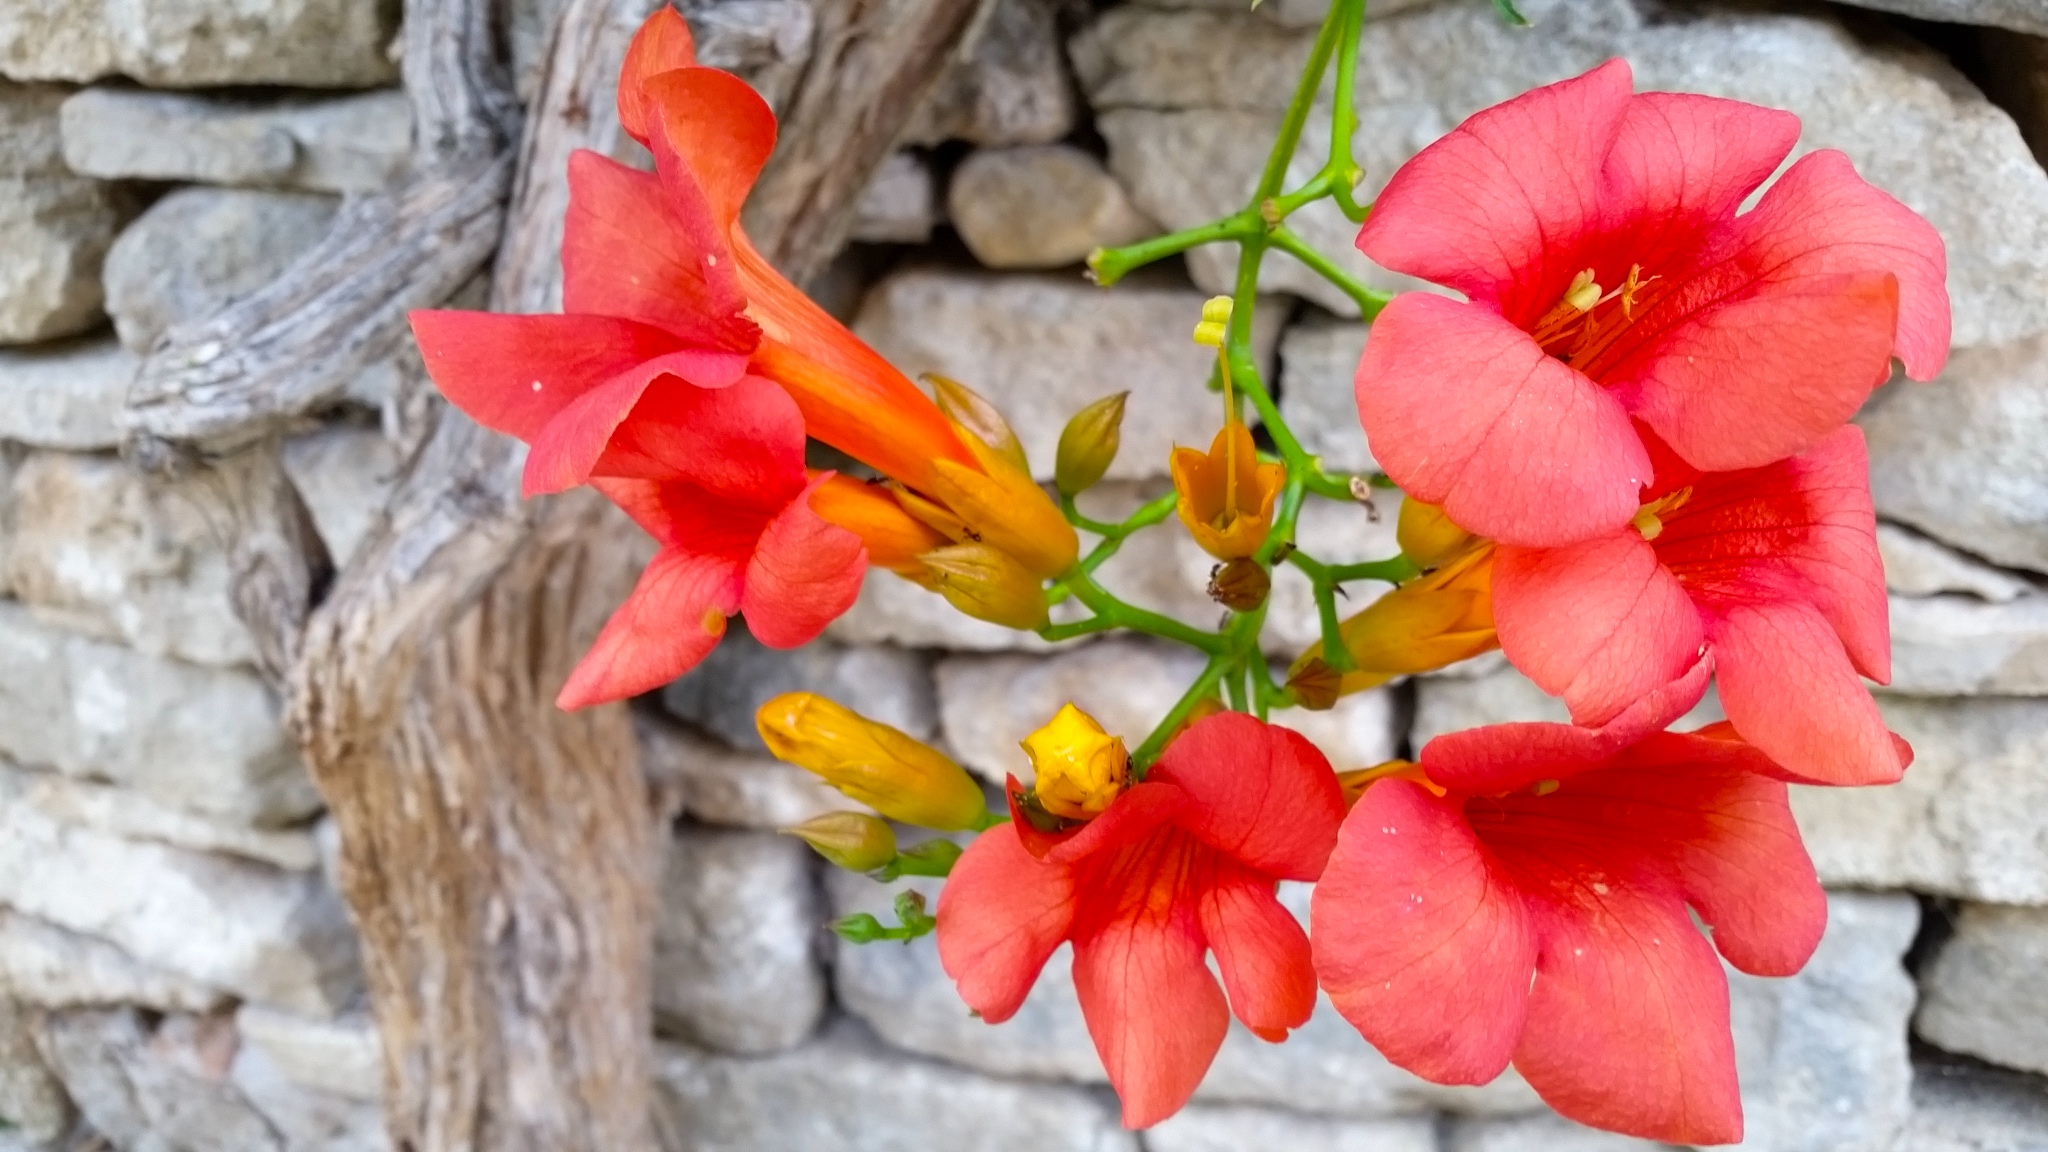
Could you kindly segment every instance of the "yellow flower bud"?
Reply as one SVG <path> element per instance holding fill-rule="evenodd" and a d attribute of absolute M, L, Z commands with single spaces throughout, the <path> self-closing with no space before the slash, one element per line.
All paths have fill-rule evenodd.
<path fill-rule="evenodd" d="M 1299 702 L 1308 708 L 1329 708 L 1337 697 L 1374 687 L 1398 676 L 1428 672 L 1498 647 L 1491 608 L 1492 541 L 1477 538 L 1435 570 L 1395 589 L 1340 625 L 1340 634 L 1356 665 L 1356 670 L 1339 675 L 1324 662 L 1322 643 L 1313 644 L 1291 667 L 1288 684 Z"/>
<path fill-rule="evenodd" d="M 1029 464 L 1022 445 L 1000 411 L 985 398 L 959 382 L 936 374 L 925 374 L 922 378 L 932 385 L 936 403 L 957 428 L 990 448 L 1020 471 L 1029 474 Z"/>
<path fill-rule="evenodd" d="M 821 696 L 809 693 L 789 693 L 770 700 L 757 711 L 756 728 L 775 757 L 809 770 L 846 795 L 895 821 L 943 830 L 979 828 L 987 811 L 982 791 L 965 770 L 938 751 L 896 729 L 865 718 Z"/>
<path fill-rule="evenodd" d="M 1078 557 L 1078 536 L 1049 496 L 1024 472 L 977 438 L 966 437 L 966 447 L 976 456 L 980 471 L 946 459 L 934 463 L 933 494 L 963 524 L 969 536 L 1009 554 L 1033 574 L 1047 578 L 1059 576 L 1073 566 Z"/>
<path fill-rule="evenodd" d="M 1034 795 L 1042 809 L 1063 819 L 1086 821 L 1104 812 L 1130 783 L 1130 759 L 1121 738 L 1109 735 L 1093 718 L 1069 702 L 1045 725 L 1021 742 L 1036 771 Z"/>
<path fill-rule="evenodd" d="M 897 846 L 894 832 L 887 823 L 871 815 L 853 812 L 831 812 L 780 831 L 803 840 L 828 861 L 843 869 L 856 872 L 869 872 L 886 866 L 896 858 Z"/>
<path fill-rule="evenodd" d="M 1450 520 L 1441 507 L 1410 498 L 1402 501 L 1397 522 L 1397 540 L 1405 556 L 1419 568 L 1426 571 L 1438 567 L 1461 550 L 1473 538 L 1471 534 Z"/>
<path fill-rule="evenodd" d="M 984 542 L 949 546 L 926 553 L 920 558 L 937 589 L 953 606 L 969 616 L 1023 631 L 1035 631 L 1048 623 L 1048 602 L 1041 581 L 1010 555 Z"/>
<path fill-rule="evenodd" d="M 1081 409 L 1065 426 L 1058 444 L 1054 480 L 1060 492 L 1070 496 L 1088 489 L 1101 480 L 1120 449 L 1120 427 L 1129 393 L 1126 391 L 1102 398 Z"/>

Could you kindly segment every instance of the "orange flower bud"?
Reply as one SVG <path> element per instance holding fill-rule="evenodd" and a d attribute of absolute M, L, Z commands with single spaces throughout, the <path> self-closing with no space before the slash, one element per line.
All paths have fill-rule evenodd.
<path fill-rule="evenodd" d="M 780 831 L 805 841 L 820 855 L 840 868 L 856 872 L 870 872 L 886 866 L 897 857 L 897 845 L 894 832 L 886 822 L 871 815 L 853 812 L 831 812 Z"/>
<path fill-rule="evenodd" d="M 1397 521 L 1397 540 L 1405 556 L 1419 568 L 1426 571 L 1438 567 L 1459 552 L 1472 538 L 1471 534 L 1451 521 L 1439 506 L 1411 499 L 1403 499 Z"/>
<path fill-rule="evenodd" d="M 928 586 L 931 577 L 916 557 L 946 544 L 947 538 L 909 514 L 894 494 L 884 484 L 864 482 L 842 474 L 827 479 L 811 496 L 811 509 L 820 517 L 859 536 L 867 549 L 869 563 Z"/>
<path fill-rule="evenodd" d="M 969 616 L 1023 631 L 1035 631 L 1048 623 L 1048 602 L 1041 581 L 1006 552 L 985 543 L 968 543 L 937 549 L 920 557 L 935 587 L 953 606 Z"/>
<path fill-rule="evenodd" d="M 941 830 L 960 830 L 980 827 L 987 812 L 982 791 L 964 769 L 938 751 L 896 729 L 867 719 L 821 696 L 809 693 L 788 693 L 770 700 L 757 711 L 756 728 L 774 756 L 809 770 L 846 795 L 893 820 Z"/>
<path fill-rule="evenodd" d="M 1177 508 L 1180 517 L 1203 550 L 1225 561 L 1251 556 L 1259 548 L 1272 524 L 1273 509 L 1287 476 L 1280 464 L 1258 462 L 1251 433 L 1241 424 L 1233 421 L 1220 430 L 1207 453 L 1187 448 L 1175 448 L 1170 457 L 1170 470 L 1179 500 Z"/>
<path fill-rule="evenodd" d="M 1120 428 L 1128 395 L 1127 391 L 1102 398 L 1088 405 L 1075 414 L 1063 429 L 1056 454 L 1055 483 L 1061 493 L 1071 496 L 1091 487 L 1101 480 L 1120 449 Z"/>
<path fill-rule="evenodd" d="M 967 445 L 980 465 L 980 472 L 945 459 L 935 463 L 932 494 L 964 525 L 969 536 L 1010 555 L 1031 573 L 1044 578 L 1057 577 L 1076 564 L 1079 546 L 1078 536 L 1049 496 L 1024 472 L 977 438 L 967 437 Z"/>
<path fill-rule="evenodd" d="M 1357 667 L 1339 675 L 1323 661 L 1320 641 L 1303 654 L 1290 669 L 1288 684 L 1304 707 L 1328 707 L 1337 697 L 1377 686 L 1397 676 L 1431 671 L 1498 647 L 1491 609 L 1492 541 L 1476 540 L 1437 569 L 1402 585 L 1341 624 L 1339 631 Z M 1336 692 L 1330 693 L 1328 681 L 1337 676 Z"/>
<path fill-rule="evenodd" d="M 1033 793 L 1041 809 L 1064 820 L 1086 821 L 1104 812 L 1130 783 L 1130 758 L 1120 737 L 1110 736 L 1093 718 L 1068 702 L 1047 724 L 1020 742 L 1037 773 Z"/>
<path fill-rule="evenodd" d="M 1023 447 L 1001 412 L 989 401 L 963 384 L 946 377 L 928 373 L 922 377 L 932 386 L 936 403 L 957 429 L 990 448 L 1021 472 L 1028 474 L 1030 469 Z"/>

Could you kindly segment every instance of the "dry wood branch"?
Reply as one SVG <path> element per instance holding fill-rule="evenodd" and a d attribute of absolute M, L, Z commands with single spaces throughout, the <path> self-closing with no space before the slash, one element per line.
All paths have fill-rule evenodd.
<path fill-rule="evenodd" d="M 805 283 L 844 245 L 860 196 L 913 113 L 933 89 L 975 17 L 979 0 L 817 0 L 816 44 L 785 119 L 777 150 L 745 209 L 746 228 L 765 257 L 797 283 Z"/>
<path fill-rule="evenodd" d="M 247 625 L 257 648 L 257 663 L 273 685 L 283 688 L 297 662 L 300 637 L 315 592 L 332 574 L 332 562 L 304 503 L 284 472 L 279 443 L 273 440 L 233 456 L 196 464 L 196 475 L 212 500 L 204 512 L 219 520 L 211 528 L 229 546 L 230 590 L 237 614 Z"/>

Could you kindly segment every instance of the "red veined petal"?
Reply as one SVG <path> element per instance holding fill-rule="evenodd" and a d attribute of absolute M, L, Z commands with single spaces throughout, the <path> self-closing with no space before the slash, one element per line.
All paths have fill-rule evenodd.
<path fill-rule="evenodd" d="M 1066 866 L 1041 861 L 1023 849 L 1013 824 L 996 827 L 977 836 L 955 864 L 939 896 L 936 913 L 938 954 L 943 968 L 955 982 L 963 1002 L 990 1024 L 1000 1024 L 1015 1015 L 1049 957 L 1066 938 L 1075 912 L 1075 888 L 1072 874 Z"/>
<path fill-rule="evenodd" d="M 1767 602 L 1726 606 L 1708 624 L 1721 700 L 1730 721 L 1743 737 L 1794 776 L 1818 784 L 1859 785 L 1890 783 L 1902 776 L 1904 766 L 1871 695 L 1858 678 L 1839 637 L 1816 609 L 1800 602 Z"/>
<path fill-rule="evenodd" d="M 1875 534 L 1876 521 L 1870 488 L 1867 452 L 1862 429 L 1849 424 L 1826 437 L 1807 452 L 1784 463 L 1791 488 L 1803 495 L 1807 512 L 1802 538 L 1787 561 L 1816 590 L 1812 601 L 1840 637 L 1859 673 L 1881 684 L 1889 682 L 1892 671 L 1888 596 Z"/>
<path fill-rule="evenodd" d="M 1074 932 L 1074 979 L 1083 1015 L 1109 1079 L 1121 1100 L 1125 1127 L 1146 1128 L 1177 1112 L 1197 1088 L 1228 1031 L 1229 1013 L 1222 990 L 1205 962 L 1206 947 L 1190 885 L 1196 855 L 1205 852 L 1191 837 L 1168 830 L 1120 848 L 1110 858 L 1091 863 Z"/>
<path fill-rule="evenodd" d="M 1689 94 L 1653 92 L 1630 98 L 1602 168 L 1602 223 L 1608 267 L 1595 268 L 1601 284 L 1616 285 L 1636 263 L 1650 275 L 1688 263 L 1705 236 L 1734 217 L 1742 201 L 1776 170 L 1796 142 L 1801 127 L 1792 113 L 1732 100 Z"/>
<path fill-rule="evenodd" d="M 773 515 L 808 484 L 803 460 L 805 441 L 802 419 L 791 399 L 774 382 L 748 375 L 726 389 L 701 389 L 673 378 L 647 391 L 613 434 L 593 469 L 598 475 L 687 482 L 720 503 Z"/>
<path fill-rule="evenodd" d="M 1594 238 L 1602 211 L 1601 167 L 1630 105 L 1632 80 L 1627 62 L 1616 58 L 1581 76 L 1537 89 L 1477 113 L 1403 165 L 1380 195 L 1356 242 L 1365 255 L 1383 266 L 1459 290 L 1477 304 L 1499 310 L 1516 324 L 1529 324 L 1561 298 L 1585 262 L 1583 248 Z"/>
<path fill-rule="evenodd" d="M 664 329 L 616 317 L 588 315 L 516 315 L 450 310 L 418 310 L 408 316 L 429 375 L 445 398 L 481 425 L 531 443 L 550 420 L 579 397 L 641 364 L 684 351 L 678 338 Z"/>
<path fill-rule="evenodd" d="M 1537 946 L 1521 895 L 1495 877 L 1482 847 L 1453 798 L 1439 798 L 1407 780 L 1389 779 L 1373 783 L 1350 811 L 1328 866 L 1311 899 L 1311 941 L 1318 978 L 1339 1012 L 1394 1064 L 1440 1084 L 1484 1084 L 1505 1070 L 1524 1025 Z"/>
<path fill-rule="evenodd" d="M 1269 877 L 1315 880 L 1332 848 L 1345 811 L 1342 790 L 1325 756 L 1301 735 L 1241 713 L 1224 712 L 1199 720 L 1171 742 L 1147 780 L 1177 786 L 1189 800 L 1175 815 L 1175 823 L 1207 844 Z"/>
<path fill-rule="evenodd" d="M 676 69 L 694 67 L 696 62 L 692 35 L 685 18 L 664 2 L 638 29 L 624 57 L 617 92 L 617 109 L 621 126 L 627 134 L 645 146 L 649 143 L 650 133 L 642 101 L 642 88 L 651 77 Z"/>
<path fill-rule="evenodd" d="M 624 699 L 662 686 L 695 666 L 715 647 L 724 634 L 726 619 L 740 604 L 740 566 L 730 557 L 689 552 L 679 547 L 664 548 L 645 569 L 629 598 L 616 610 L 557 696 L 556 706 L 568 710 Z"/>
<path fill-rule="evenodd" d="M 1289 1031 L 1306 1023 L 1315 1008 L 1317 988 L 1308 938 L 1298 921 L 1278 902 L 1272 878 L 1211 852 L 1214 873 L 1202 887 L 1198 903 L 1198 918 L 1210 949 L 1214 952 L 1232 1011 L 1251 1031 L 1270 1042 L 1282 1042 Z"/>
<path fill-rule="evenodd" d="M 731 230 L 750 191 L 773 150 L 777 134 L 776 118 L 766 102 L 752 87 L 735 75 L 709 67 L 666 72 L 647 81 L 644 89 L 653 118 L 651 144 L 664 187 L 687 203 L 704 202 L 722 233 Z"/>
<path fill-rule="evenodd" d="M 823 520 L 810 507 L 810 495 L 827 477 L 813 479 L 767 526 L 748 564 L 740 607 L 752 635 L 768 648 L 790 649 L 816 638 L 831 621 L 847 611 L 857 598 L 866 568 L 866 551 L 857 535 Z"/>
<path fill-rule="evenodd" d="M 1508 543 L 1547 547 L 1582 540 L 1626 525 L 1637 512 L 1640 488 L 1651 480 L 1649 457 L 1621 405 L 1608 391 L 1542 350 L 1529 336 L 1486 308 L 1411 292 L 1398 297 L 1379 315 L 1358 369 L 1355 392 L 1362 423 L 1381 466 L 1410 496 L 1439 505 L 1460 527 Z"/>
<path fill-rule="evenodd" d="M 1544 550 L 1501 546 L 1495 555 L 1493 585 L 1495 627 L 1505 656 L 1548 693 L 1563 697 L 1576 723 L 1602 725 L 1657 687 L 1678 678 L 1698 660 L 1704 634 L 1698 612 L 1679 581 L 1659 562 L 1658 555 L 1638 531 L 1630 527 L 1581 543 Z"/>
<path fill-rule="evenodd" d="M 640 406 L 648 390 L 665 377 L 672 377 L 671 386 L 701 390 L 727 388 L 743 376 L 747 359 L 736 354 L 683 349 L 636 364 L 603 383 L 582 393 L 553 416 L 531 440 L 532 450 L 523 469 L 522 487 L 525 497 L 557 492 L 585 483 L 597 471 L 618 427 Z M 623 474 L 644 474 L 630 470 Z"/>

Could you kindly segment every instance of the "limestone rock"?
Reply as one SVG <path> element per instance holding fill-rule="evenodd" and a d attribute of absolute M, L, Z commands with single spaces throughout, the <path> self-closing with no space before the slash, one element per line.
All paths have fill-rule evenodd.
<path fill-rule="evenodd" d="M 1879 523 L 1876 536 L 1889 590 L 1908 597 L 1924 597 L 1950 593 L 1963 593 L 1991 603 L 2004 604 L 2039 591 L 2038 585 L 2018 574 L 1988 565 L 1912 530 L 1890 523 Z"/>
<path fill-rule="evenodd" d="M 318 810 L 320 801 L 279 724 L 275 699 L 253 673 L 176 663 L 56 629 L 38 621 L 22 606 L 0 601 L 0 753 L 30 767 L 50 766 L 72 776 L 97 778 L 133 788 L 163 802 L 221 818 L 263 825 L 289 824 Z"/>
<path fill-rule="evenodd" d="M 642 769 L 653 782 L 675 794 L 679 811 L 705 824 L 764 830 L 781 829 L 830 811 L 865 811 L 865 807 L 840 793 L 809 772 L 761 753 L 736 752 L 718 741 L 654 715 L 637 713 L 635 719 L 640 741 Z"/>
<path fill-rule="evenodd" d="M 59 110 L 70 91 L 59 85 L 29 84 L 21 85 L 0 81 L 0 136 L 9 143 L 4 155 L 0 155 L 0 177 L 54 176 L 71 174 L 63 161 L 59 128 Z"/>
<path fill-rule="evenodd" d="M 936 703 L 927 660 L 918 654 L 887 647 L 852 647 L 815 643 L 785 652 L 769 649 L 739 629 L 733 629 L 705 661 L 663 690 L 663 705 L 670 713 L 695 724 L 737 748 L 759 752 L 767 751 L 755 727 L 755 713 L 763 703 L 786 692 L 805 691 L 823 695 L 873 720 L 888 724 L 923 740 L 936 730 Z"/>
<path fill-rule="evenodd" d="M 1476 110 L 1622 55 L 1631 62 L 1641 90 L 1694 91 L 1792 110 L 1804 120 L 1801 149 L 1840 147 L 1866 177 L 1927 217 L 1947 241 L 1958 346 L 1994 345 L 2048 330 L 2048 180 L 2008 117 L 1929 50 L 1861 42 L 1824 14 L 1784 15 L 1748 10 L 1700 9 L 1690 17 L 1641 0 L 1532 0 L 1524 8 L 1535 29 L 1509 29 L 1486 4 L 1445 4 L 1376 24 L 1366 31 L 1359 56 L 1357 159 L 1367 174 L 1360 198 L 1375 194 L 1402 162 Z M 1263 163 L 1264 151 L 1314 33 L 1290 32 L 1247 14 L 1152 12 L 1126 7 L 1106 12 L 1072 47 L 1076 67 L 1110 147 L 1110 165 L 1140 208 L 1169 228 L 1185 228 L 1242 208 Z M 1410 285 L 1370 265 L 1351 245 L 1358 228 L 1326 201 L 1291 216 L 1289 225 L 1348 270 L 1385 289 Z M 1263 287 L 1300 294 L 1343 316 L 1358 312 L 1348 297 L 1285 256 L 1267 261 Z M 1290 185 L 1304 181 L 1321 166 L 1328 143 L 1327 105 L 1318 105 L 1290 171 Z M 1190 252 L 1189 269 L 1205 290 L 1226 292 L 1236 253 L 1226 245 Z"/>
<path fill-rule="evenodd" d="M 1937 383 L 1927 386 L 1901 381 L 1875 396 L 1859 418 L 1870 444 L 1872 491 L 1879 513 L 1997 564 L 2048 572 L 2048 340 L 2033 340 L 2001 348 L 1958 351 Z"/>
<path fill-rule="evenodd" d="M 824 918 L 816 900 L 812 851 L 797 839 L 762 833 L 686 828 L 669 845 L 655 945 L 654 1005 L 660 1031 L 712 1048 L 744 1054 L 776 1053 L 799 1044 L 815 1030 L 826 1009 L 828 990 L 813 938 Z"/>
<path fill-rule="evenodd" d="M 2048 1083 L 2039 1078 L 1958 1065 L 1923 1063 L 1915 1068 L 1912 1116 L 1896 1147 L 1897 1152 L 2035 1152 L 2048 1146 Z"/>
<path fill-rule="evenodd" d="M 27 457 L 12 479 L 15 531 L 8 579 L 15 593 L 41 619 L 63 627 L 124 643 L 144 653 L 215 665 L 245 664 L 253 658 L 254 644 L 232 606 L 230 563 L 208 517 L 222 514 L 203 477 L 153 482 L 116 457 L 39 451 Z"/>
<path fill-rule="evenodd" d="M 1095 157 L 1068 144 L 976 150 L 954 172 L 948 192 L 948 215 L 981 265 L 996 269 L 1053 268 L 1082 262 L 1094 248 L 1131 244 L 1158 229 L 1131 205 L 1126 194 Z"/>
<path fill-rule="evenodd" d="M 224 1006 L 227 994 L 185 977 L 146 965 L 109 942 L 68 930 L 18 912 L 0 909 L 0 994 L 44 1008 L 108 1007 L 131 1004 L 161 1012 L 207 1013 Z"/>
<path fill-rule="evenodd" d="M 391 1152 L 382 1112 L 377 1103 L 306 1087 L 291 1078 L 259 1043 L 245 1043 L 236 1053 L 228 1075 L 234 1088 L 279 1134 L 286 1152 Z"/>
<path fill-rule="evenodd" d="M 929 146 L 954 138 L 987 147 L 1049 143 L 1066 135 L 1075 121 L 1075 101 L 1062 65 L 1056 18 L 1058 5 L 1051 0 L 1013 0 L 990 7 L 968 59 L 953 64 L 901 135 L 902 143 Z"/>
<path fill-rule="evenodd" d="M 73 451 L 111 449 L 121 443 L 120 413 L 140 362 L 109 334 L 21 349 L 0 348 L 0 440 Z"/>
<path fill-rule="evenodd" d="M 118 1147 L 165 1152 L 288 1152 L 283 1138 L 228 1079 L 238 1041 L 232 1015 L 172 1016 L 152 1022 L 135 1009 L 54 1013 L 45 1026 L 44 1051 L 88 1122 Z"/>
<path fill-rule="evenodd" d="M 938 219 L 936 180 L 927 161 L 911 151 L 891 152 L 861 195 L 849 238 L 857 242 L 921 244 L 929 240 Z"/>
<path fill-rule="evenodd" d="M 0 176 L 0 302 L 0 344 L 21 344 L 84 332 L 100 321 L 103 299 L 100 278 L 101 264 L 127 212 L 127 199 L 121 191 L 95 180 L 63 175 Z"/>
<path fill-rule="evenodd" d="M 864 577 L 861 592 L 853 607 L 826 628 L 826 639 L 851 646 L 889 644 L 910 648 L 940 648 L 964 651 L 1051 651 L 1054 646 L 1032 633 L 1017 631 L 966 616 L 955 609 L 940 596 L 883 569 L 871 568 Z"/>
<path fill-rule="evenodd" d="M 1923 999 L 1915 1021 L 1915 1031 L 1926 1040 L 1946 1050 L 1976 1056 L 1998 1064 L 2039 1073 L 2048 1073 L 2048 909 L 1968 904 L 1955 919 L 1954 930 L 1921 977 Z"/>
<path fill-rule="evenodd" d="M 137 792 L 50 774 L 32 774 L 1 768 L 7 779 L 21 785 L 23 800 L 54 819 L 133 840 L 155 841 L 200 852 L 219 853 L 267 864 L 287 871 L 312 872 L 320 866 L 319 851 L 311 833 L 300 829 L 268 830 L 211 818 L 156 802 Z"/>
<path fill-rule="evenodd" d="M 2048 832 L 2038 815 L 2048 803 L 2048 780 L 2038 768 L 2048 750 L 2048 700 L 2006 698 L 1934 700 L 1880 694 L 1878 702 L 1890 727 L 1915 747 L 1915 761 L 1900 783 L 1876 789 L 1793 788 L 1793 808 L 1819 873 L 1828 884 L 1876 888 L 1904 888 L 2000 903 L 2048 904 Z"/>
<path fill-rule="evenodd" d="M 1327 13 L 1329 0 L 1266 0 L 1254 12 L 1282 27 L 1297 29 L 1313 29 L 1319 27 Z M 1239 11 L 1243 8 L 1233 0 L 1136 0 L 1137 6 L 1165 10 Z M 1372 21 L 1433 4 L 1444 0 L 1375 0 L 1367 7 L 1366 20 Z"/>
<path fill-rule="evenodd" d="M 410 152 L 411 109 L 400 90 L 389 89 L 329 98 L 255 102 L 221 97 L 93 87 L 71 96 L 62 109 L 64 158 L 74 172 L 103 178 L 189 181 L 217 185 L 282 186 L 325 192 L 375 191 L 400 175 Z"/>
<path fill-rule="evenodd" d="M 980 392 L 1001 408 L 1016 432 L 1041 479 L 1050 478 L 1059 434 L 1075 411 L 1111 392 L 1129 390 L 1119 455 L 1108 476 L 1137 479 L 1165 475 L 1169 450 L 1176 444 L 1207 447 L 1221 418 L 1220 405 L 1204 389 L 1215 354 L 1188 338 L 1205 298 L 1191 290 L 1148 278 L 1132 278 L 1105 292 L 1074 276 L 989 274 L 913 268 L 889 276 L 871 291 L 853 328 L 906 374 L 934 373 L 954 378 Z M 1257 312 L 1255 347 L 1262 373 L 1270 374 L 1282 309 L 1266 305 Z"/>
<path fill-rule="evenodd" d="M 56 1141 L 70 1129 L 75 1114 L 62 1085 L 44 1063 L 34 1041 L 35 1026 L 32 1012 L 17 1002 L 0 995 L 0 1117 L 5 1117 L 9 1128 L 32 1146 Z"/>
<path fill-rule="evenodd" d="M 336 1019 L 317 1019 L 252 1004 L 240 1007 L 235 1018 L 244 1045 L 260 1050 L 284 1078 L 298 1086 L 351 1100 L 374 1101 L 382 1096 L 382 1054 L 378 1035 L 369 1015 L 357 1011 Z"/>
<path fill-rule="evenodd" d="M 1671 1146 L 1585 1127 L 1552 1113 L 1544 1112 L 1525 1116 L 1498 1118 L 1458 1118 L 1448 1129 L 1444 1152 L 1658 1152 Z"/>
<path fill-rule="evenodd" d="M 839 944 L 833 972 L 839 1001 L 893 1046 L 998 1075 L 1103 1083 L 1105 1076 L 1079 1010 L 1072 981 L 1070 949 L 1056 951 L 1016 1015 L 1000 1026 L 988 1025 L 965 1010 L 928 940 L 905 947 Z M 1236 1023 L 1195 1098 L 1198 1102 L 1276 1107 L 1329 1116 L 1376 1118 L 1434 1109 L 1487 1114 L 1523 1112 L 1540 1105 L 1525 1083 L 1512 1073 L 1482 1088 L 1444 1087 L 1428 1083 L 1390 1066 L 1324 1000 L 1309 1022 L 1278 1047 L 1259 1040 Z M 839 915 L 861 910 L 887 916 L 893 893 L 907 884 L 884 886 L 851 874 L 834 873 L 829 881 Z M 1281 898 L 1298 917 L 1306 917 L 1308 885 L 1281 885 Z M 907 881 L 935 904 L 939 881 Z"/>
<path fill-rule="evenodd" d="M 1994 26 L 2048 37 L 2048 7 L 2036 0 L 1837 0 L 1841 2 L 1931 21 Z"/>
<path fill-rule="evenodd" d="M 297 258 L 320 241 L 339 206 L 332 197 L 312 194 L 194 187 L 175 191 L 157 202 L 123 232 L 107 256 L 105 269 L 106 305 L 124 346 L 145 354 L 161 335 L 175 325 L 204 320 L 239 298 L 257 291 L 285 272 Z"/>
<path fill-rule="evenodd" d="M 386 50 L 396 31 L 396 10 L 373 0 L 285 0 L 227 8 L 197 0 L 27 0 L 0 11 L 0 73 L 15 79 L 84 82 L 119 73 L 153 87 L 272 84 L 306 87 L 361 87 L 395 80 L 397 65 Z"/>
<path fill-rule="evenodd" d="M 1984 602 L 1969 596 L 1945 595 L 1920 598 L 1892 597 L 1890 609 L 1893 662 L 1892 691 L 1920 695 L 2048 695 L 2048 596 L 2030 595 L 2002 604 Z"/>
<path fill-rule="evenodd" d="M 248 999 L 315 1014 L 334 1012 L 359 985 L 355 939 L 341 902 L 317 875 L 285 872 L 259 864 L 151 842 L 131 840 L 53 818 L 17 794 L 0 801 L 0 903 L 62 927 L 108 940 L 143 962 Z"/>
<path fill-rule="evenodd" d="M 305 504 L 336 568 L 343 566 L 375 524 L 397 482 L 401 461 L 396 445 L 376 429 L 342 424 L 333 424 L 287 442 L 283 452 L 283 467 Z"/>
<path fill-rule="evenodd" d="M 1146 1152 L 1330 1152 L 1437 1152 L 1432 1119 L 1420 1116 L 1360 1121 L 1336 1120 L 1262 1108 L 1193 1105 L 1144 1133 Z"/>
<path fill-rule="evenodd" d="M 1286 332 L 1280 345 L 1282 414 L 1307 451 L 1321 457 L 1327 470 L 1365 473 L 1379 470 L 1365 439 L 1356 404 L 1354 380 L 1369 330 L 1361 323 L 1323 316 L 1295 325 Z"/>
<path fill-rule="evenodd" d="M 1919 908 L 1910 894 L 1830 893 L 1827 930 L 1816 953 L 1799 975 L 1778 981 L 1730 972 L 1731 1013 L 1745 1114 L 1745 1139 L 1738 1147 L 1756 1152 L 1816 1152 L 1844 1148 L 1889 1149 L 1911 1110 L 1906 1024 L 1914 1008 L 1914 987 L 1901 962 L 1919 926 Z"/>

